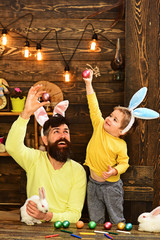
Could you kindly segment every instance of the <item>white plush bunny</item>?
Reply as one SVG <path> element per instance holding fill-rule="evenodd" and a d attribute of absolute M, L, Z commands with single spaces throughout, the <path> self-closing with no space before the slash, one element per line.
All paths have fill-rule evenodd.
<path fill-rule="evenodd" d="M 21 218 L 21 222 L 23 222 L 27 224 L 28 225 L 34 225 L 34 223 L 41 224 L 41 221 L 32 217 L 33 216 L 28 215 L 27 211 L 26 210 L 26 206 L 29 200 L 30 200 L 36 203 L 37 205 L 37 207 L 41 212 L 46 213 L 47 213 L 49 209 L 48 210 L 48 205 L 45 195 L 45 191 L 43 187 L 42 187 L 40 188 L 39 189 L 39 197 L 38 195 L 34 195 L 32 196 L 28 199 L 26 201 L 22 207 L 20 208 Z"/>
<path fill-rule="evenodd" d="M 148 212 L 142 213 L 138 218 L 139 225 L 138 229 L 139 231 L 156 232 L 160 232 L 160 206 L 156 208 L 151 212 L 150 213 Z"/>

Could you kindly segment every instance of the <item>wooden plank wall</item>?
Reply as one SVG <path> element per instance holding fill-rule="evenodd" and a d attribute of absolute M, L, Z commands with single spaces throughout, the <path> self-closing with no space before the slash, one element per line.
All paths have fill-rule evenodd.
<path fill-rule="evenodd" d="M 148 93 L 143 105 L 143 107 L 151 108 L 159 112 L 160 108 L 160 96 L 159 73 L 159 48 L 160 50 L 159 39 L 160 28 L 159 19 L 159 0 L 149 1 L 151 0 L 133 0 L 135 1 L 126 0 L 126 14 L 125 18 L 126 28 L 126 73 L 125 90 L 128 94 L 125 94 L 125 102 L 128 103 L 134 92 L 141 87 L 144 86 L 148 87 Z M 155 194 L 153 207 L 160 205 L 160 174 L 159 176 L 160 168 L 160 128 L 159 119 L 147 121 L 143 120 L 139 121 L 139 127 L 133 136 L 128 137 L 128 142 L 130 159 L 130 163 L 133 165 L 137 164 L 140 165 L 154 166 L 154 186 Z"/>
<path fill-rule="evenodd" d="M 33 54 L 31 58 L 26 60 L 23 58 L 21 52 L 24 45 L 25 39 L 18 35 L 10 32 L 10 39 L 9 43 L 5 49 L 0 48 L 0 77 L 5 78 L 8 82 L 10 86 L 10 90 L 15 87 L 19 87 L 26 92 L 35 82 L 44 80 L 50 81 L 58 85 L 62 90 L 65 99 L 70 100 L 70 106 L 66 113 L 71 123 L 71 136 L 75 160 L 83 164 L 85 157 L 85 150 L 92 133 L 92 129 L 89 117 L 85 91 L 85 86 L 81 76 L 82 71 L 90 64 L 93 67 L 99 67 L 101 76 L 94 79 L 93 84 L 98 97 L 103 116 L 105 116 L 111 112 L 113 107 L 118 104 L 124 105 L 124 96 L 126 107 L 134 92 L 142 86 L 148 86 L 148 96 L 142 105 L 159 111 L 159 4 L 158 0 L 152 1 L 146 0 L 132 1 L 126 0 L 126 9 L 125 20 L 121 20 L 112 30 L 110 27 L 116 17 L 118 16 L 119 8 L 115 8 L 107 12 L 104 12 L 90 19 L 82 20 L 86 16 L 100 10 L 103 7 L 111 6 L 117 2 L 116 0 L 94 1 L 88 0 L 84 2 L 68 1 L 62 0 L 60 1 L 38 0 L 26 1 L 0 0 L 0 22 L 5 26 L 20 17 L 28 13 L 33 13 L 34 19 L 29 34 L 29 38 L 33 40 L 31 44 L 31 49 Z M 133 135 L 127 137 L 127 141 L 129 150 L 130 164 L 135 165 L 154 166 L 154 187 L 155 193 L 154 202 L 154 206 L 159 205 L 160 180 L 159 173 L 160 152 L 159 141 L 160 132 L 159 129 L 159 120 L 151 121 L 140 121 L 139 127 Z M 44 59 L 42 62 L 37 62 L 34 57 L 35 47 L 35 42 L 41 41 L 46 34 L 52 29 L 56 29 L 60 46 L 66 60 L 69 60 L 78 42 L 81 37 L 85 27 L 89 23 L 93 24 L 95 31 L 102 34 L 111 40 L 115 43 L 118 37 L 121 41 L 121 50 L 123 57 L 125 53 L 126 66 L 125 71 L 126 81 L 124 81 L 124 72 L 122 72 L 122 77 L 118 80 L 115 73 L 111 68 L 110 63 L 115 54 L 115 47 L 103 38 L 99 37 L 99 46 L 101 50 L 95 53 L 88 52 L 88 44 L 92 37 L 92 28 L 88 27 L 78 48 L 71 62 L 70 67 L 72 75 L 72 79 L 70 83 L 65 83 L 63 76 L 65 64 L 59 51 L 56 44 L 56 39 L 54 31 L 50 33 L 42 44 Z M 23 202 L 25 197 L 24 184 L 24 174 L 16 163 L 9 157 L 0 157 L 0 209 L 12 209 L 19 205 Z M 27 17 L 10 26 L 10 30 L 16 31 L 24 35 L 27 33 L 27 29 L 31 18 Z M 17 117 L 0 117 L 0 135 L 6 136 L 11 124 Z M 34 146 L 34 134 L 33 119 L 31 119 L 28 131 L 31 136 L 31 146 Z M 132 212 L 138 208 L 137 202 L 132 203 L 126 203 L 125 208 L 126 214 L 132 207 Z"/>
<path fill-rule="evenodd" d="M 34 18 L 28 37 L 32 39 L 31 48 L 33 54 L 29 59 L 25 60 L 22 56 L 21 52 L 24 45 L 25 39 L 13 32 L 9 32 L 9 43 L 4 50 L 1 46 L 0 67 L 0 77 L 6 79 L 10 85 L 10 89 L 17 87 L 27 91 L 32 85 L 38 81 L 49 81 L 58 85 L 61 89 L 64 95 L 64 99 L 67 99 L 71 102 L 66 114 L 71 123 L 71 138 L 73 145 L 73 150 L 76 161 L 83 163 L 85 158 L 85 150 L 92 133 L 92 129 L 89 117 L 85 91 L 85 87 L 81 74 L 88 64 L 95 68 L 97 66 L 100 70 L 101 76 L 94 79 L 93 84 L 98 97 L 103 116 L 107 116 L 112 110 L 113 106 L 124 103 L 124 76 L 122 71 L 123 78 L 115 79 L 115 73 L 111 68 L 110 63 L 115 55 L 115 48 L 112 44 L 100 36 L 98 41 L 101 51 L 94 53 L 88 52 L 88 44 L 91 39 L 93 34 L 91 26 L 88 27 L 74 57 L 71 62 L 70 67 L 72 75 L 72 81 L 66 84 L 63 77 L 65 65 L 61 55 L 57 47 L 55 33 L 53 30 L 42 43 L 42 47 L 44 58 L 42 62 L 37 62 L 34 57 L 34 52 L 36 47 L 35 42 L 41 41 L 46 34 L 52 29 L 56 29 L 60 46 L 66 60 L 70 59 L 77 44 L 83 33 L 85 27 L 89 22 L 93 25 L 96 32 L 102 34 L 111 40 L 116 44 L 117 38 L 120 38 L 122 55 L 124 56 L 125 50 L 125 35 L 124 31 L 125 27 L 124 19 L 120 21 L 111 30 L 110 26 L 118 15 L 119 9 L 115 8 L 106 13 L 102 13 L 90 19 L 82 20 L 86 16 L 100 10 L 103 7 L 111 6 L 117 2 L 116 0 L 95 0 L 94 2 L 90 0 L 83 1 L 63 0 L 59 1 L 41 0 L 22 0 L 18 1 L 10 0 L 0 1 L 0 22 L 5 26 L 22 16 L 28 13 L 32 13 Z M 21 179 L 21 170 L 10 157 L 0 157 L 0 205 L 2 209 L 7 208 L 11 208 L 11 204 L 19 205 L 21 201 L 20 185 Z M 10 26 L 10 30 L 15 31 L 26 36 L 28 27 L 30 22 L 31 17 L 26 17 Z M 8 130 L 16 117 L 0 117 L 0 135 L 7 135 Z M 33 136 L 33 120 L 32 118 L 29 131 Z"/>

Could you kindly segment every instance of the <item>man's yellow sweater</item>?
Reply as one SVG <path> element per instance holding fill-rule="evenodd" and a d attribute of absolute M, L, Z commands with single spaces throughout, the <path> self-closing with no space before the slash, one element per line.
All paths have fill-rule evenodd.
<path fill-rule="evenodd" d="M 85 197 L 86 189 L 86 174 L 84 168 L 78 163 L 70 159 L 68 159 L 61 169 L 55 170 L 51 164 L 47 156 L 47 152 L 42 151 L 29 148 L 24 145 L 24 137 L 25 137 L 28 120 L 19 117 L 13 124 L 11 129 L 9 132 L 6 143 L 6 150 L 15 160 L 26 172 L 27 176 L 27 196 L 28 198 L 34 195 L 38 195 L 38 191 L 39 187 L 45 187 L 46 196 L 49 206 L 49 211 L 53 212 L 53 216 L 52 221 L 56 221 L 58 220 L 62 221 L 67 220 L 73 223 L 77 222 L 81 216 L 81 212 L 83 207 Z"/>

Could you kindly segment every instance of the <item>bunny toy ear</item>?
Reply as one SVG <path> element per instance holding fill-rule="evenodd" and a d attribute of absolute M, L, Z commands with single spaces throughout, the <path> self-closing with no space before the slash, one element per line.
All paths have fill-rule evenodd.
<path fill-rule="evenodd" d="M 54 115 L 59 114 L 63 116 L 64 117 L 65 116 L 65 112 L 67 109 L 69 105 L 69 101 L 67 100 L 63 101 L 62 101 L 56 105 L 53 112 L 53 116 L 56 116 Z"/>
<path fill-rule="evenodd" d="M 144 99 L 146 95 L 147 91 L 147 89 L 148 88 L 144 87 L 142 88 L 135 93 L 132 97 L 130 101 L 128 109 L 129 108 L 131 110 L 135 109 Z"/>
<path fill-rule="evenodd" d="M 159 214 L 160 214 L 160 206 L 158 206 L 158 207 L 154 209 L 151 213 L 151 215 L 155 216 Z"/>
<path fill-rule="evenodd" d="M 44 108 L 45 107 L 41 107 L 35 111 L 34 114 L 36 119 L 39 124 L 43 127 L 44 124 L 49 118 Z"/>
<path fill-rule="evenodd" d="M 145 87 L 143 87 L 134 94 L 131 99 L 129 105 L 128 109 L 130 110 L 131 114 L 131 119 L 128 125 L 122 130 L 122 134 L 124 134 L 128 131 L 129 131 L 133 124 L 135 120 L 135 116 L 137 118 L 149 120 L 150 119 L 155 119 L 159 117 L 160 116 L 159 113 L 153 110 L 146 108 L 136 108 L 144 99 L 146 95 L 147 91 L 147 88 Z"/>
<path fill-rule="evenodd" d="M 133 111 L 133 115 L 137 118 L 149 120 L 150 119 L 155 119 L 159 117 L 160 116 L 159 113 L 151 109 L 145 108 L 138 108 L 134 110 Z"/>
<path fill-rule="evenodd" d="M 39 195 L 40 199 L 45 199 L 45 190 L 42 186 L 40 189 L 39 187 Z"/>

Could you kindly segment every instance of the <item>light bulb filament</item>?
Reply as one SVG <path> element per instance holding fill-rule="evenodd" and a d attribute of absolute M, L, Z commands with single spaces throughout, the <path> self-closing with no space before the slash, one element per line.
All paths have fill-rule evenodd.
<path fill-rule="evenodd" d="M 42 60 L 42 56 L 41 49 L 38 49 L 37 52 L 37 60 Z"/>
<path fill-rule="evenodd" d="M 91 51 L 95 51 L 96 49 L 96 44 L 97 46 L 96 41 L 94 38 L 91 43 L 90 48 Z"/>
<path fill-rule="evenodd" d="M 2 44 L 5 46 L 7 43 L 7 38 L 6 34 L 3 34 L 2 37 Z"/>
<path fill-rule="evenodd" d="M 70 80 L 70 75 L 68 71 L 66 71 L 65 74 L 65 82 L 69 82 Z"/>
<path fill-rule="evenodd" d="M 24 50 L 24 57 L 27 58 L 29 57 L 30 53 L 29 52 L 29 48 L 26 46 Z"/>

